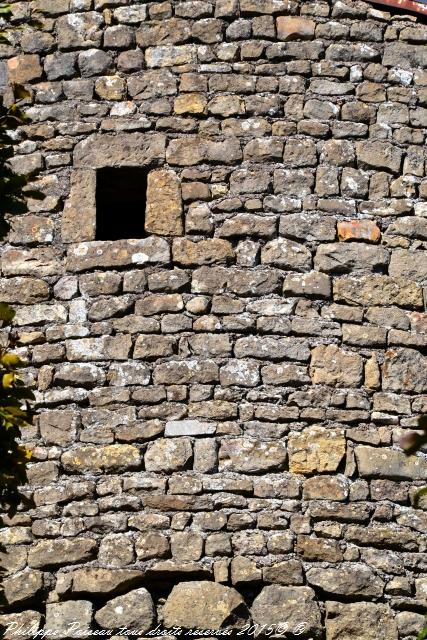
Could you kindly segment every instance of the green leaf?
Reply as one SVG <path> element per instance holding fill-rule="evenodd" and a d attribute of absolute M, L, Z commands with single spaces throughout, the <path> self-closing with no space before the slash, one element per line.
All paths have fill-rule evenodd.
<path fill-rule="evenodd" d="M 14 96 L 16 100 L 21 100 L 26 99 L 31 97 L 31 95 L 30 91 L 23 86 L 24 85 L 14 83 L 12 87 Z"/>
<path fill-rule="evenodd" d="M 420 632 L 418 636 L 417 635 L 417 640 L 426 640 L 427 638 L 427 623 L 426 623 L 423 628 Z"/>
<path fill-rule="evenodd" d="M 423 487 L 415 493 L 413 500 L 413 504 L 416 509 L 417 507 L 418 509 L 421 498 L 425 495 L 427 495 L 427 487 Z"/>
<path fill-rule="evenodd" d="M 0 320 L 7 323 L 12 321 L 15 316 L 15 312 L 7 303 L 1 302 L 0 303 Z"/>

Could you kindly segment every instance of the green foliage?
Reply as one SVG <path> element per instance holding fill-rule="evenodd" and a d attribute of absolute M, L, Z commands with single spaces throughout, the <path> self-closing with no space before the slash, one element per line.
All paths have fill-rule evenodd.
<path fill-rule="evenodd" d="M 425 445 L 427 444 L 427 415 L 423 415 L 418 418 L 418 426 L 421 433 L 415 432 L 410 432 L 403 435 L 400 441 L 400 444 L 406 455 L 413 455 Z M 413 502 L 415 508 L 419 507 L 420 499 L 425 495 L 427 495 L 427 487 L 424 487 L 417 491 L 414 497 Z"/>
<path fill-rule="evenodd" d="M 15 174 L 9 164 L 9 160 L 14 154 L 12 132 L 29 120 L 20 108 L 18 102 L 7 108 L 3 102 L 3 97 L 0 96 L 0 239 L 4 238 L 10 230 L 10 224 L 5 215 L 25 214 L 28 210 L 26 198 L 42 199 L 44 196 L 37 191 L 26 189 L 30 180 L 28 176 Z M 15 96 L 21 99 L 28 95 L 24 88 L 19 85 L 14 85 Z"/>
<path fill-rule="evenodd" d="M 17 371 L 23 364 L 17 355 L 11 352 L 15 344 L 15 337 L 9 331 L 6 347 L 0 347 L 0 507 L 13 515 L 23 498 L 18 488 L 26 482 L 26 464 L 31 455 L 19 442 L 22 428 L 32 423 L 32 414 L 28 402 L 34 399 L 33 393 L 28 389 L 20 378 Z M 26 199 L 30 197 L 43 200 L 43 195 L 36 191 L 26 188 L 31 178 L 15 173 L 9 163 L 14 154 L 14 131 L 30 120 L 21 109 L 19 102 L 30 97 L 29 91 L 19 85 L 13 85 L 14 103 L 7 107 L 4 103 L 4 99 L 0 96 L 0 240 L 4 239 L 10 229 L 9 217 L 18 214 L 22 214 L 28 211 Z M 0 44 L 10 44 L 6 33 L 10 27 L 8 21 L 12 14 L 10 5 L 0 2 Z M 0 303 L 0 326 L 11 324 L 15 313 L 6 303 Z M 26 24 L 36 26 L 28 20 Z M 20 28 L 20 24 L 13 27 Z"/>
<path fill-rule="evenodd" d="M 400 443 L 406 454 L 407 455 L 413 455 L 423 447 L 427 442 L 427 415 L 423 415 L 418 418 L 418 425 L 421 433 L 411 432 L 402 436 Z M 424 487 L 417 491 L 414 497 L 413 502 L 415 508 L 418 508 L 422 497 L 427 494 L 427 487 Z M 426 616 L 426 622 L 417 637 L 417 640 L 427 640 L 427 614 Z"/>
<path fill-rule="evenodd" d="M 11 26 L 9 22 L 13 14 L 12 7 L 9 3 L 0 2 L 0 19 L 2 23 L 3 30 L 0 26 L 0 44 L 8 45 L 10 42 L 7 33 Z M 29 26 L 38 29 L 43 26 L 39 20 L 30 13 L 28 17 L 19 21 L 15 21 L 13 26 L 15 29 L 19 29 L 23 26 Z"/>
<path fill-rule="evenodd" d="M 20 378 L 17 371 L 23 364 L 19 357 L 9 350 L 15 346 L 13 334 L 9 333 L 8 345 L 0 350 L 0 494 L 0 506 L 13 516 L 22 498 L 18 487 L 26 482 L 26 463 L 32 456 L 22 445 L 18 444 L 22 428 L 30 425 L 32 421 L 32 413 L 27 401 L 34 400 L 34 394 L 28 389 Z M 13 319 L 14 313 L 12 309 L 3 303 L 0 307 L 0 321 L 7 323 Z"/>
<path fill-rule="evenodd" d="M 418 636 L 417 635 L 417 640 L 427 640 L 427 621 L 423 628 L 420 632 Z M 427 620 L 427 615 L 426 618 Z"/>

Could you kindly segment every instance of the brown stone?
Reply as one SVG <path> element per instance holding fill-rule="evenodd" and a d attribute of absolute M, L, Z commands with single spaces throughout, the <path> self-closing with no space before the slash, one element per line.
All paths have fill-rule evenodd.
<path fill-rule="evenodd" d="M 21 84 L 40 79 L 42 75 L 43 71 L 40 63 L 40 59 L 39 55 L 34 54 L 30 55 L 22 55 L 11 58 L 7 61 L 7 65 L 9 80 L 12 83 Z"/>
<path fill-rule="evenodd" d="M 198 164 L 205 161 L 212 161 L 226 163 L 232 163 L 242 159 L 242 152 L 238 139 L 230 136 L 222 141 L 211 140 L 198 137 L 177 138 L 171 141 L 168 147 L 166 155 L 167 162 L 173 165 L 184 166 L 189 166 Z"/>
<path fill-rule="evenodd" d="M 214 238 L 215 239 L 208 239 L 195 242 L 185 239 L 177 239 L 173 241 L 172 253 L 174 262 L 184 266 L 195 265 L 206 265 L 218 262 L 226 262 L 234 257 L 234 253 L 231 243 L 226 240 Z"/>
<path fill-rule="evenodd" d="M 72 593 L 80 595 L 101 594 L 107 595 L 117 593 L 127 590 L 131 587 L 140 582 L 143 574 L 137 570 L 98 568 L 87 567 L 79 569 L 61 575 L 64 577 L 60 591 L 61 595 L 68 593 Z"/>
<path fill-rule="evenodd" d="M 381 235 L 380 229 L 375 222 L 367 220 L 353 220 L 349 221 L 339 221 L 337 224 L 338 237 L 340 241 L 351 241 L 356 240 L 372 242 L 374 243 L 379 242 Z"/>
<path fill-rule="evenodd" d="M 180 182 L 175 172 L 171 170 L 158 169 L 149 172 L 147 182 L 147 201 L 145 219 L 145 230 L 149 233 L 153 233 L 161 235 L 182 235 L 183 231 L 182 214 L 182 204 Z"/>
<path fill-rule="evenodd" d="M 70 246 L 67 256 L 67 270 L 77 272 L 95 268 L 130 266 L 149 263 L 165 263 L 169 262 L 170 251 L 168 243 L 165 239 L 154 237 L 143 238 L 145 239 L 85 242 Z"/>
<path fill-rule="evenodd" d="M 277 38 L 282 41 L 287 41 L 303 39 L 304 40 L 313 38 L 315 30 L 316 23 L 312 20 L 305 18 L 290 16 L 281 16 L 276 19 L 277 31 Z"/>
<path fill-rule="evenodd" d="M 30 548 L 28 558 L 28 565 L 33 568 L 41 568 L 56 567 L 69 564 L 81 563 L 93 559 L 96 552 L 97 546 L 96 541 L 88 538 L 77 538 L 71 539 L 64 539 L 42 540 Z"/>
<path fill-rule="evenodd" d="M 322 384 L 345 387 L 358 386 L 362 380 L 363 366 L 362 358 L 356 353 L 344 351 L 335 345 L 321 345 L 312 349 L 312 354 L 310 366 L 310 375 L 314 384 Z"/>
<path fill-rule="evenodd" d="M 16 277 L 7 279 L 2 278 L 0 281 L 0 297 L 2 302 L 10 303 L 31 304 L 47 300 L 49 297 L 49 286 L 45 281 L 35 278 Z"/>
<path fill-rule="evenodd" d="M 289 454 L 289 467 L 291 472 L 296 473 L 331 472 L 336 471 L 345 454 L 346 448 L 346 443 L 344 435 L 344 430 L 339 428 L 328 428 L 316 426 L 306 428 L 302 433 L 291 433 L 289 437 L 289 442 L 288 446 Z"/>
<path fill-rule="evenodd" d="M 61 274 L 64 269 L 60 261 L 61 255 L 56 249 L 50 248 L 35 248 L 33 249 L 6 249 L 2 251 L 1 267 L 3 275 L 18 275 L 42 277 Z"/>
<path fill-rule="evenodd" d="M 206 97 L 202 94 L 198 93 L 185 93 L 177 97 L 174 101 L 174 112 L 180 115 L 185 114 L 202 114 L 207 105 L 207 101 Z"/>
<path fill-rule="evenodd" d="M 74 441 L 76 433 L 76 429 L 79 423 L 79 418 L 74 411 L 60 410 L 55 410 L 42 412 L 39 418 L 40 433 L 44 441 L 48 444 L 54 444 L 64 446 Z"/>
<path fill-rule="evenodd" d="M 254 440 L 241 438 L 237 438 L 232 440 L 222 441 L 219 453 L 219 467 L 220 471 L 224 471 L 229 470 L 246 473 L 255 473 L 263 471 L 279 470 L 283 469 L 286 459 L 286 445 L 282 442 L 263 442 L 258 440 Z"/>
<path fill-rule="evenodd" d="M 231 627 L 241 627 L 244 621 L 239 618 L 242 613 L 245 618 L 247 614 L 243 598 L 236 590 L 213 582 L 197 581 L 182 582 L 174 587 L 165 604 L 163 614 L 163 623 L 167 629 L 178 625 L 185 628 L 218 629 L 224 626 Z"/>
<path fill-rule="evenodd" d="M 356 143 L 357 160 L 359 168 L 366 169 L 379 169 L 397 173 L 400 171 L 402 155 L 401 149 L 388 143 L 380 141 L 376 142 L 365 141 Z"/>
<path fill-rule="evenodd" d="M 85 446 L 65 452 L 62 456 L 61 461 L 65 469 L 79 473 L 99 473 L 103 471 L 114 471 L 139 468 L 141 463 L 140 451 L 135 446 L 123 444 L 115 444 L 102 447 L 89 446 Z"/>
<path fill-rule="evenodd" d="M 343 604 L 336 602 L 326 602 L 326 636 L 327 640 L 352 640 L 356 637 L 360 640 L 397 640 L 398 636 L 398 632 L 396 623 L 392 615 L 392 611 L 388 605 L 365 602 L 347 604 Z"/>
<path fill-rule="evenodd" d="M 190 461 L 192 457 L 192 448 L 190 438 L 168 438 L 166 439 L 159 439 L 150 444 L 145 455 L 145 467 L 147 471 L 162 471 L 170 473 L 176 471 L 184 469 Z"/>
<path fill-rule="evenodd" d="M 405 349 L 391 349 L 386 352 L 384 362 L 382 369 L 383 389 L 388 391 L 416 393 L 427 393 L 427 378 L 426 357 L 416 350 L 404 348 Z"/>
<path fill-rule="evenodd" d="M 24 603 L 25 601 L 30 600 L 37 596 L 43 588 L 43 573 L 40 571 L 32 569 L 25 569 L 25 570 L 15 574 L 14 576 L 4 579 L 3 586 L 4 596 L 8 605 L 10 606 Z"/>
<path fill-rule="evenodd" d="M 85 169 L 75 169 L 71 175 L 71 188 L 69 197 L 65 202 L 62 220 L 61 235 L 63 242 L 81 242 L 95 239 L 96 211 L 96 174 L 94 171 Z"/>
<path fill-rule="evenodd" d="M 418 308 L 423 305 L 421 288 L 415 283 L 398 276 L 391 278 L 387 276 L 371 275 L 373 276 L 362 276 L 359 278 L 341 278 L 334 281 L 334 300 L 351 304 L 357 304 L 369 306 L 375 305 L 382 306 L 396 305 L 405 307 Z"/>
<path fill-rule="evenodd" d="M 126 627 L 130 629 L 138 629 L 140 633 L 146 633 L 153 625 L 156 618 L 154 604 L 149 593 L 145 588 L 141 587 L 111 600 L 95 613 L 95 620 L 102 629 L 117 629 L 121 627 Z"/>
<path fill-rule="evenodd" d="M 407 456 L 401 451 L 397 451 L 392 449 L 378 448 L 361 445 L 355 448 L 356 457 L 359 473 L 363 477 L 377 477 L 406 480 L 420 480 L 425 478 L 427 470 L 427 462 L 423 457 L 417 456 Z"/>
<path fill-rule="evenodd" d="M 54 223 L 52 219 L 45 216 L 28 215 L 12 218 L 11 223 L 12 229 L 8 236 L 9 242 L 19 244 L 46 243 L 51 243 L 53 239 L 54 229 Z"/>
<path fill-rule="evenodd" d="M 321 632 L 321 620 L 320 611 L 318 605 L 315 601 L 315 593 L 310 587 L 288 587 L 276 585 L 272 585 L 264 587 L 260 594 L 255 598 L 251 610 L 252 617 L 255 624 L 264 625 L 275 625 L 279 619 L 282 625 L 286 625 L 291 629 L 295 630 L 304 621 L 304 632 L 311 636 L 318 637 Z"/>
<path fill-rule="evenodd" d="M 164 160 L 166 139 L 163 134 L 156 133 L 152 134 L 134 133 L 119 133 L 118 135 L 104 134 L 94 134 L 76 145 L 74 152 L 74 163 L 76 167 L 83 167 L 97 169 L 105 167 L 124 166 L 132 167 L 146 165 L 150 163 Z"/>

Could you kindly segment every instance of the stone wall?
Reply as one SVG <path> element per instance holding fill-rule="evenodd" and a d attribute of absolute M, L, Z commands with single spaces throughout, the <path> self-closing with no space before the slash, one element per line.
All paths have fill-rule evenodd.
<path fill-rule="evenodd" d="M 155 625 L 209 628 L 286 623 L 300 637 L 333 640 L 394 640 L 415 638 L 426 606 L 425 511 L 412 508 L 413 493 L 426 481 L 426 455 L 407 458 L 399 447 L 399 438 L 427 408 L 426 327 L 425 305 L 427 218 L 424 138 L 427 127 L 427 28 L 420 17 L 384 11 L 373 3 L 357 1 L 201 0 L 150 2 L 127 0 L 35 0 L 13 3 L 15 20 L 36 8 L 44 16 L 44 30 L 21 29 L 13 34 L 15 46 L 1 45 L 3 78 L 27 84 L 32 91 L 27 110 L 32 119 L 18 138 L 15 170 L 37 174 L 46 199 L 30 202 L 30 213 L 13 220 L 13 230 L 2 250 L 1 299 L 15 305 L 20 353 L 30 361 L 26 377 L 37 385 L 37 421 L 25 436 L 34 453 L 27 492 L 35 508 L 24 508 L 0 530 L 4 550 L 6 608 L 0 620 L 54 630 L 59 638 L 77 637 L 68 624 L 78 621 L 82 634 L 128 626 L 143 635 Z M 149 172 L 144 234 L 135 219 L 135 239 L 96 241 L 96 171 L 103 167 L 145 166 Z"/>

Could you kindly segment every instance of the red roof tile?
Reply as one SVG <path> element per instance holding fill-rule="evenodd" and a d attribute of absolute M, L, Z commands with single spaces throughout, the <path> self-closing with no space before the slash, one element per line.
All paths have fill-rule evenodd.
<path fill-rule="evenodd" d="M 427 15 L 427 0 L 372 0 L 373 4 L 379 4 L 411 11 Z"/>

